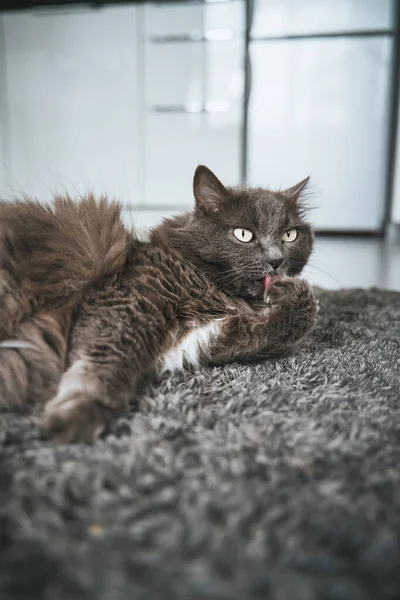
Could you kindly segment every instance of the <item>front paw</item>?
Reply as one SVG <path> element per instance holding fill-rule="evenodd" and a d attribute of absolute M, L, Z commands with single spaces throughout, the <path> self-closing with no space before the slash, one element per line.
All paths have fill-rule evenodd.
<path fill-rule="evenodd" d="M 299 338 L 312 329 L 316 324 L 318 309 L 318 305 L 311 287 L 307 281 L 297 278 L 282 277 L 271 283 L 267 290 L 265 300 L 271 309 L 270 318 L 271 321 L 283 321 L 292 326 L 292 334 L 293 338 Z"/>
<path fill-rule="evenodd" d="M 47 403 L 40 421 L 40 427 L 42 435 L 59 443 L 74 443 L 81 442 L 92 443 L 102 434 L 111 420 L 113 415 L 109 407 L 105 404 L 99 402 L 94 398 L 83 391 L 76 391 L 63 397 L 57 397 Z"/>

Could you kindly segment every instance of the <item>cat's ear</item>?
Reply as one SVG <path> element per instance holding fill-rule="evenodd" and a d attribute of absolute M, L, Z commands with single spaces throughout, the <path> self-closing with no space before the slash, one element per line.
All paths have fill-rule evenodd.
<path fill-rule="evenodd" d="M 302 192 L 309 182 L 310 178 L 310 176 L 309 176 L 297 184 L 287 189 L 282 191 L 283 194 L 289 198 L 293 198 L 295 199 L 299 197 L 301 192 Z"/>
<path fill-rule="evenodd" d="M 228 190 L 224 186 L 212 171 L 204 165 L 201 165 L 196 168 L 193 181 L 193 191 L 197 208 L 204 212 L 218 212 L 220 201 L 229 196 Z"/>

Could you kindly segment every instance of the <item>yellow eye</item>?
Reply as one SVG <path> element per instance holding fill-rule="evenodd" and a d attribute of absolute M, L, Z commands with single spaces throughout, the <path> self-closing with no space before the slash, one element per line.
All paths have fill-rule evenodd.
<path fill-rule="evenodd" d="M 235 237 L 240 241 L 245 243 L 249 242 L 254 238 L 253 234 L 250 230 L 242 228 L 235 228 L 233 232 Z"/>
<path fill-rule="evenodd" d="M 287 230 L 283 235 L 282 238 L 283 243 L 284 242 L 291 242 L 295 241 L 298 235 L 298 233 L 296 229 L 295 228 Z"/>

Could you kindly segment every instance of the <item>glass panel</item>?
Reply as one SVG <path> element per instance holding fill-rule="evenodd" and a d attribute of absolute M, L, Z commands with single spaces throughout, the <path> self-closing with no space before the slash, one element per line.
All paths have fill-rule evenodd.
<path fill-rule="evenodd" d="M 389 79 L 392 43 L 391 39 L 381 38 L 359 38 L 265 42 L 252 42 L 253 85 L 249 113 L 249 149 L 248 180 L 251 185 L 270 185 L 274 188 L 290 186 L 310 174 L 312 178 L 313 200 L 319 207 L 312 215 L 312 220 L 318 227 L 328 229 L 376 229 L 380 227 L 383 214 L 387 153 Z"/>
<path fill-rule="evenodd" d="M 397 131 L 396 149 L 395 168 L 395 178 L 393 194 L 392 221 L 400 225 L 400 126 Z M 400 124 L 400 106 L 399 111 L 398 118 Z"/>
<path fill-rule="evenodd" d="M 106 192 L 128 202 L 134 200 L 136 181 L 136 105 L 138 96 L 136 86 L 135 7 L 122 7 L 77 13 L 32 15 L 20 13 L 4 15 L 6 41 L 12 172 L 10 181 L 14 189 L 44 199 L 50 199 L 54 190 L 76 193 L 91 189 L 98 193 Z"/>
<path fill-rule="evenodd" d="M 148 114 L 146 119 L 145 176 L 145 185 L 146 203 L 157 206 L 188 207 L 193 205 L 192 180 L 195 168 L 199 164 L 207 164 L 225 183 L 238 184 L 240 176 L 240 148 L 242 115 L 241 111 L 232 111 L 227 113 L 213 114 L 174 115 L 156 114 Z"/>
<path fill-rule="evenodd" d="M 241 39 L 235 39 L 230 41 L 218 42 L 199 42 L 195 43 L 187 42 L 163 44 L 146 43 L 146 98 L 147 106 L 176 106 L 183 105 L 195 107 L 204 102 L 213 102 L 214 107 L 221 110 L 242 104 L 243 83 L 244 79 L 243 60 L 243 44 Z"/>
<path fill-rule="evenodd" d="M 350 31 L 357 30 L 370 30 L 387 29 L 394 26 L 394 0 L 259 0 L 255 0 L 255 6 L 252 33 L 252 37 L 276 36 Z"/>

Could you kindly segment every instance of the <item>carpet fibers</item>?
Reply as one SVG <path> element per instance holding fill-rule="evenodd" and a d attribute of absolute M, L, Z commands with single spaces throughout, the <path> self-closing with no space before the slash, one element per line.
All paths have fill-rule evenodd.
<path fill-rule="evenodd" d="M 400 293 L 371 290 L 346 290 L 338 292 L 318 291 L 321 306 L 319 326 L 310 341 L 292 358 L 251 366 L 238 365 L 166 377 L 144 390 L 130 416 L 115 423 L 110 435 L 92 446 L 56 446 L 40 440 L 30 418 L 8 414 L 0 416 L 0 600 L 201 600 L 363 600 L 400 599 Z"/>

